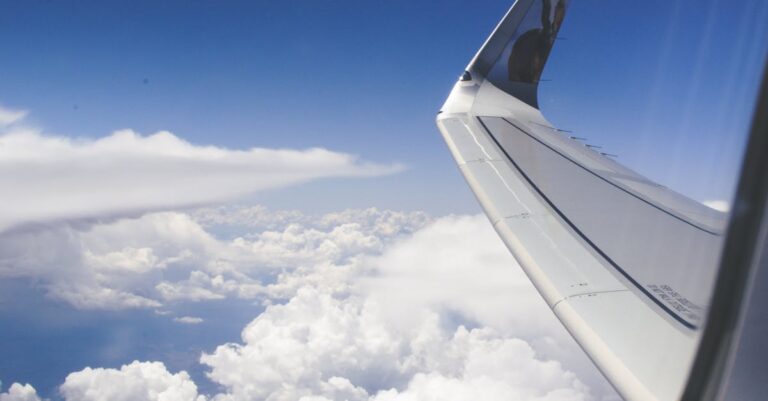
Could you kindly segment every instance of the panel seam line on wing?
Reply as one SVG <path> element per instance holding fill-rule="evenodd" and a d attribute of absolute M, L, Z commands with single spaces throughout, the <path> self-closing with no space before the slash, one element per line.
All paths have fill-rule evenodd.
<path fill-rule="evenodd" d="M 594 243 L 571 221 L 554 204 L 523 171 L 500 144 L 493 134 L 491 130 L 486 126 L 481 117 L 477 116 L 477 120 L 500 150 L 520 173 L 524 178 L 544 200 L 563 220 L 569 226 L 606 261 L 617 271 L 655 304 L 677 321 L 687 328 L 695 330 L 699 328 L 678 315 L 667 306 L 654 296 L 614 261 L 601 249 Z M 519 130 L 515 125 L 510 123 L 514 127 Z"/>

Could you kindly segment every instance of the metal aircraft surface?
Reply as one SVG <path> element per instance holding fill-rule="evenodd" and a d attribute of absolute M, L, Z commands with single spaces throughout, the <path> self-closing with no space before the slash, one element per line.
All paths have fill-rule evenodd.
<path fill-rule="evenodd" d="M 759 239 L 759 228 L 766 199 L 758 197 L 732 218 L 662 185 L 619 163 L 617 159 L 553 124 L 540 112 L 538 94 L 542 73 L 570 7 L 583 4 L 566 0 L 517 0 L 470 63 L 439 112 L 436 122 L 460 170 L 498 233 L 560 321 L 619 392 L 627 400 L 716 399 L 723 396 L 725 378 L 729 376 L 726 359 L 711 359 L 734 353 L 733 335 L 724 340 L 723 333 L 737 330 L 747 299 L 748 277 L 755 274 L 761 247 L 737 249 Z M 765 192 L 765 184 L 744 170 L 735 203 Z M 745 163 L 750 163 L 751 152 L 760 152 L 765 140 L 753 131 L 763 129 L 765 103 L 758 106 Z M 737 231 L 758 230 L 739 244 L 732 243 Z M 742 264 L 728 259 L 743 254 Z M 722 308 L 712 306 L 716 299 L 723 299 Z"/>

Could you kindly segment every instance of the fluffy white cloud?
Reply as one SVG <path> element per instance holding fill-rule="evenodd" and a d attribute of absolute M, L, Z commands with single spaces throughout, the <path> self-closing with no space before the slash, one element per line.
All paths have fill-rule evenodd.
<path fill-rule="evenodd" d="M 41 401 L 40 397 L 37 394 L 35 389 L 29 384 L 14 383 L 9 387 L 8 392 L 0 393 L 0 401 Z M 0 112 L 2 112 L 1 108 Z"/>
<path fill-rule="evenodd" d="M 449 377 L 434 373 L 426 374 L 420 373 L 415 376 L 405 391 L 390 390 L 379 394 L 371 401 L 457 401 L 476 400 L 493 401 L 524 400 L 547 401 L 582 401 L 589 398 L 582 390 L 583 387 L 575 381 L 571 387 L 559 388 L 545 392 L 539 391 L 533 386 L 525 386 L 521 388 L 509 383 L 484 377 L 472 378 L 463 378 Z M 533 359 L 530 364 L 542 363 Z"/>
<path fill-rule="evenodd" d="M 458 360 L 451 369 L 416 373 L 405 388 L 402 392 L 394 389 L 380 392 L 373 400 L 378 401 L 402 401 L 411 400 L 425 401 L 468 400 L 473 399 L 494 401 L 495 400 L 562 400 L 577 401 L 591 398 L 588 389 L 571 373 L 563 370 L 558 362 L 541 360 L 526 341 L 501 337 L 490 329 L 477 329 L 469 331 L 460 326 L 445 350 L 456 355 Z"/>
<path fill-rule="evenodd" d="M 288 298 L 307 281 L 337 277 L 336 283 L 345 287 L 346 273 L 360 256 L 379 254 L 387 243 L 424 225 L 429 219 L 422 213 L 402 213 L 369 209 L 318 216 L 289 212 L 275 213 L 289 216 L 275 230 L 257 231 L 227 240 L 216 238 L 188 214 L 173 212 L 162 212 L 81 227 L 61 225 L 43 229 L 19 230 L 0 234 L 0 277 L 20 277 L 33 279 L 45 287 L 50 295 L 83 309 L 157 308 L 168 302 L 203 301 L 230 297 L 251 298 L 262 296 Z M 240 209 L 233 209 L 233 215 L 241 215 Z"/>
<path fill-rule="evenodd" d="M 97 140 L 77 139 L 45 135 L 34 129 L 13 125 L 6 129 L 1 128 L 24 117 L 25 113 L 0 109 L 0 186 L 3 190 L 3 207 L 0 211 L 0 231 L 19 226 L 51 223 L 60 221 L 102 218 L 219 202 L 261 190 L 292 185 L 324 177 L 348 177 L 390 174 L 403 169 L 397 165 L 380 165 L 359 161 L 355 156 L 317 148 L 302 150 L 256 148 L 240 150 L 194 145 L 166 131 L 144 136 L 130 130 L 122 130 Z"/>
<path fill-rule="evenodd" d="M 373 261 L 374 274 L 361 280 L 357 288 L 361 292 L 375 298 L 394 316 L 417 305 L 421 307 L 455 311 L 475 322 L 526 337 L 538 337 L 545 333 L 561 332 L 559 325 L 546 304 L 541 299 L 513 258 L 504 246 L 484 216 L 451 216 L 440 219 L 409 237 L 389 247 L 385 253 Z M 400 321 L 408 317 L 399 316 Z"/>
<path fill-rule="evenodd" d="M 181 281 L 163 281 L 157 284 L 155 288 L 162 299 L 166 301 L 191 301 L 195 302 L 199 301 L 218 300 L 226 298 L 227 293 L 237 292 L 247 286 L 253 289 L 243 298 L 252 298 L 261 293 L 262 289 L 261 285 L 257 282 L 249 283 L 243 283 L 244 280 L 237 281 L 233 280 L 227 280 L 221 275 L 211 276 L 204 272 L 200 271 L 192 271 L 188 279 Z"/>
<path fill-rule="evenodd" d="M 164 307 L 175 302 L 205 301 L 234 297 L 259 299 L 267 308 L 242 331 L 242 343 L 224 344 L 200 357 L 211 380 L 224 390 L 210 397 L 218 401 L 262 400 L 347 401 L 502 399 L 565 401 L 592 399 L 592 392 L 608 396 L 612 394 L 549 311 L 483 216 L 449 216 L 433 221 L 421 213 L 401 213 L 371 209 L 310 216 L 295 212 L 279 212 L 273 220 L 262 207 L 208 209 L 190 214 L 168 212 L 92 225 L 12 233 L 12 242 L 0 241 L 0 275 L 32 277 L 45 282 L 51 294 L 82 308 Z M 135 397 L 200 397 L 186 373 L 171 374 L 160 364 L 134 362 L 119 369 L 87 369 L 70 375 L 61 390 L 68 400 L 111 400 L 110 388 L 124 388 Z M 255 211 L 265 216 L 246 233 L 230 239 L 217 238 L 210 230 L 231 225 L 230 213 L 240 217 Z M 178 323 L 195 323 L 204 316 L 175 318 Z M 21 273 L 13 266 L 28 266 Z"/>
<path fill-rule="evenodd" d="M 197 259 L 211 252 L 219 243 L 185 215 L 177 213 L 162 213 L 81 228 L 64 225 L 49 228 L 0 233 L 0 277 L 17 277 L 33 279 L 45 287 L 51 296 L 62 299 L 79 308 L 90 309 L 155 308 L 161 305 L 154 288 L 163 277 L 163 271 L 169 266 L 180 264 L 194 265 L 204 263 Z"/>
<path fill-rule="evenodd" d="M 341 301 L 311 288 L 304 288 L 286 304 L 272 306 L 245 328 L 242 334 L 244 345 L 228 344 L 218 347 L 215 353 L 202 356 L 202 362 L 212 367 L 209 377 L 216 382 L 226 386 L 230 393 L 218 398 L 234 400 L 265 399 L 288 400 L 310 395 L 325 395 L 324 386 L 332 377 L 342 377 L 359 386 L 367 388 L 381 385 L 375 381 L 398 372 L 399 354 L 398 339 L 386 330 L 373 312 L 361 303 L 353 300 Z M 363 396 L 368 393 L 357 391 Z"/>
<path fill-rule="evenodd" d="M 310 270 L 298 269 L 282 277 L 272 286 L 286 285 L 289 302 L 271 305 L 242 331 L 242 344 L 225 344 L 200 359 L 210 367 L 209 378 L 228 391 L 214 397 L 220 401 L 260 400 L 464 400 L 469 399 L 508 400 L 592 400 L 591 389 L 553 357 L 564 357 L 570 366 L 578 369 L 602 392 L 603 379 L 594 375 L 594 366 L 572 362 L 584 358 L 531 286 L 483 216 L 442 218 L 384 248 L 381 255 L 367 256 L 347 263 L 325 264 Z M 479 326 L 468 330 L 464 324 Z M 542 356 L 541 349 L 551 357 Z"/>
<path fill-rule="evenodd" d="M 341 400 L 442 400 L 446 399 L 523 400 L 591 400 L 589 389 L 557 362 L 541 360 L 527 342 L 502 335 L 490 328 L 468 330 L 462 325 L 454 329 L 433 311 L 401 310 L 403 314 L 417 313 L 421 319 L 410 325 L 394 324 L 380 313 L 380 306 L 375 301 L 352 297 L 339 299 L 319 291 L 304 288 L 286 304 L 271 306 L 243 331 L 243 344 L 227 344 L 219 347 L 211 354 L 202 355 L 201 361 L 211 367 L 209 378 L 226 387 L 227 392 L 217 396 L 216 400 L 295 400 L 299 398 Z"/>
<path fill-rule="evenodd" d="M 59 389 L 66 401 L 204 401 L 205 397 L 198 394 L 197 387 L 185 371 L 173 374 L 168 371 L 162 362 L 141 362 L 135 361 L 130 364 L 124 365 L 119 369 L 88 368 L 69 374 Z"/>

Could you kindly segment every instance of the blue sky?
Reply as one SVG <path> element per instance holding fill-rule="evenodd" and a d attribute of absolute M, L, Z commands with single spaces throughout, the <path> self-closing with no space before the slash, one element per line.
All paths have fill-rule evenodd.
<path fill-rule="evenodd" d="M 81 311 L 60 302 L 47 299 L 42 291 L 21 280 L 2 280 L 0 284 L 0 321 L 3 326 L 2 340 L 5 345 L 0 348 L 0 370 L 4 390 L 14 381 L 33 383 L 40 393 L 53 396 L 67 374 L 87 366 L 116 366 L 136 360 L 162 360 L 172 371 L 187 370 L 205 392 L 213 392 L 216 386 L 205 380 L 203 367 L 196 362 L 202 350 L 210 350 L 223 343 L 238 341 L 240 330 L 264 308 L 249 301 L 221 301 L 181 306 L 179 312 L 206 317 L 206 324 L 190 325 L 179 324 L 166 317 L 145 311 Z"/>
<path fill-rule="evenodd" d="M 239 148 L 258 146 L 301 148 L 317 146 L 356 154 L 378 162 L 400 161 L 411 167 L 409 172 L 377 181 L 330 182 L 258 196 L 257 201 L 275 206 L 329 211 L 338 207 L 341 198 L 350 207 L 378 206 L 443 213 L 477 211 L 474 200 L 465 188 L 433 124 L 433 117 L 459 73 L 510 4 L 504 1 L 470 2 L 344 1 L 250 2 L 236 1 L 214 7 L 214 2 L 39 1 L 4 3 L 0 23 L 0 58 L 10 61 L 0 66 L 0 102 L 33 111 L 30 118 L 49 132 L 70 136 L 99 137 L 124 127 L 146 134 L 166 129 L 194 143 Z M 712 1 L 668 5 L 657 1 L 602 5 L 598 8 L 572 8 L 561 33 L 569 39 L 560 41 L 547 68 L 542 94 L 542 110 L 557 124 L 580 133 L 640 171 L 699 200 L 729 198 L 744 138 L 730 139 L 745 132 L 765 46 L 764 2 L 752 1 L 739 10 L 728 6 L 728 2 Z M 709 179 L 689 182 L 697 170 Z M 606 54 L 605 58 L 578 56 L 584 54 Z M 312 204 L 300 200 L 312 194 Z M 586 99 L 584 93 L 603 94 Z M 700 154 L 686 151 L 695 145 Z"/>
<path fill-rule="evenodd" d="M 98 138 L 120 128 L 131 128 L 145 134 L 167 129 L 194 143 L 243 148 L 256 146 L 301 148 L 317 146 L 358 154 L 372 161 L 399 161 L 411 166 L 411 171 L 375 185 L 366 182 L 342 183 L 324 187 L 350 195 L 346 201 L 352 206 L 382 205 L 402 209 L 431 209 L 440 213 L 478 211 L 434 126 L 434 117 L 459 74 L 509 6 L 507 1 L 472 2 L 346 1 L 253 2 L 235 1 L 222 6 L 215 2 L 42 1 L 38 2 L 5 2 L 0 17 L 0 59 L 12 61 L 0 65 L 0 102 L 33 111 L 31 117 L 50 132 Z M 301 193 L 264 200 L 277 206 L 336 209 L 342 196 L 328 196 L 314 188 L 316 199 L 311 205 L 296 201 Z"/>
<path fill-rule="evenodd" d="M 377 211 L 321 218 L 319 214 L 347 209 L 376 207 L 400 212 L 423 211 L 434 217 L 481 212 L 434 125 L 434 117 L 458 76 L 509 6 L 510 1 L 193 1 L 0 1 L 0 106 L 30 111 L 24 123 L 40 127 L 45 134 L 97 140 L 125 127 L 146 135 L 165 129 L 192 143 L 232 149 L 322 147 L 384 165 L 403 163 L 408 169 L 396 174 L 365 173 L 356 163 L 339 163 L 361 177 L 349 178 L 335 170 L 322 179 L 283 189 L 271 189 L 238 201 L 245 206 L 206 215 L 130 215 L 126 224 L 124 208 L 113 216 L 97 215 L 79 225 L 43 227 L 41 233 L 1 234 L 0 253 L 0 297 L 0 351 L 0 393 L 13 381 L 33 383 L 41 395 L 61 399 L 56 390 L 67 374 L 87 366 L 116 368 L 133 360 L 162 360 L 170 371 L 188 370 L 201 391 L 210 395 L 229 385 L 204 376 L 218 364 L 198 364 L 198 356 L 230 341 L 258 347 L 239 336 L 245 324 L 275 303 L 301 299 L 307 293 L 247 298 L 223 290 L 215 300 L 169 301 L 161 307 L 101 311 L 92 304 L 57 292 L 76 284 L 66 274 L 104 275 L 94 290 L 124 290 L 142 296 L 152 294 L 162 280 L 213 292 L 213 284 L 185 282 L 191 271 L 204 271 L 207 276 L 240 277 L 216 270 L 220 263 L 235 263 L 247 279 L 269 284 L 317 279 L 300 268 L 348 267 L 350 260 L 378 258 L 401 260 L 403 247 L 417 255 L 449 253 L 435 258 L 418 284 L 446 292 L 414 301 L 440 316 L 438 331 L 450 339 L 458 321 L 472 328 L 490 328 L 526 339 L 540 356 L 559 360 L 593 388 L 592 394 L 610 399 L 613 393 L 551 316 L 534 315 L 544 306 L 484 219 L 440 219 L 439 229 L 411 238 L 427 224 L 421 216 Z M 540 100 L 544 114 L 556 124 L 619 156 L 619 161 L 699 200 L 728 200 L 733 187 L 768 40 L 768 2 L 749 1 L 736 11 L 725 1 L 710 0 L 665 6 L 668 1 L 602 2 L 596 11 L 571 6 L 557 46 L 544 72 Z M 244 243 L 280 260 L 284 248 L 295 251 L 298 268 L 287 262 L 252 272 L 252 263 L 272 263 L 241 252 Z M 140 255 L 147 248 L 157 259 L 137 257 L 138 274 L 99 269 L 103 260 Z M 268 206 L 271 236 L 263 236 L 264 227 L 238 226 L 254 216 L 246 207 L 256 203 Z M 174 316 L 202 316 L 206 323 L 185 326 L 171 321 Z M 502 307 L 489 319 L 484 303 L 471 304 L 477 299 Z M 564 371 L 556 385 L 579 391 Z M 5 259 L 31 261 L 26 265 L 3 270 Z M 486 278 L 493 288 L 471 285 L 474 276 Z M 273 309 L 266 322 L 288 325 Z M 353 298 L 341 300 L 345 310 L 359 306 Z M 340 252 L 328 252 L 326 242 L 337 241 Z M 386 278 L 390 270 L 364 265 Z M 68 152 L 84 145 L 76 140 L 63 149 Z M 82 274 L 76 262 L 90 263 Z M 37 252 L 51 258 L 37 263 Z M 279 212 L 297 208 L 299 215 Z M 247 280 L 236 289 L 247 291 Z"/>
<path fill-rule="evenodd" d="M 768 3 L 754 0 L 741 2 L 737 8 L 729 1 L 708 0 L 704 1 L 680 1 L 604 2 L 594 7 L 571 6 L 559 35 L 566 39 L 558 42 L 546 67 L 540 91 L 541 110 L 554 124 L 603 147 L 604 151 L 619 155 L 618 161 L 669 187 L 697 200 L 729 200 L 733 192 L 760 82 L 768 46 Z"/>

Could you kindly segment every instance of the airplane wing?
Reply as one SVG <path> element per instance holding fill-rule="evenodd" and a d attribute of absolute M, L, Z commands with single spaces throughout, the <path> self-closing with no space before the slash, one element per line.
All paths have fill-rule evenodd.
<path fill-rule="evenodd" d="M 561 322 L 617 390 L 627 400 L 678 400 L 684 389 L 696 353 L 716 277 L 727 216 L 656 183 L 617 162 L 612 155 L 599 152 L 549 122 L 538 109 L 537 91 L 542 71 L 567 9 L 567 0 L 518 0 L 493 32 L 454 87 L 437 118 L 437 124 L 462 173 L 499 235 Z"/>

